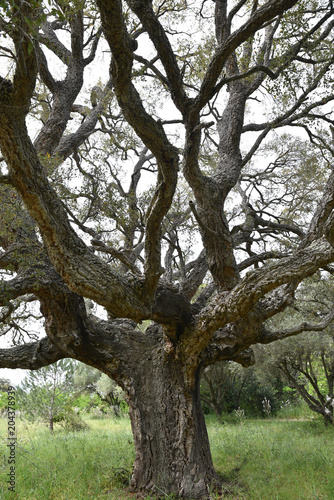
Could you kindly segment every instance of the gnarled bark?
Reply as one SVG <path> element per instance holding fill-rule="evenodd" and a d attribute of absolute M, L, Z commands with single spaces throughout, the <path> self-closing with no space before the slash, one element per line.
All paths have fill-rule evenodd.
<path fill-rule="evenodd" d="M 152 328 L 147 334 L 145 343 L 139 351 L 131 349 L 132 357 L 127 373 L 125 388 L 128 394 L 130 415 L 136 454 L 131 484 L 134 489 L 159 495 L 174 493 L 182 498 L 195 499 L 206 498 L 212 490 L 219 486 L 218 477 L 214 471 L 206 428 L 199 395 L 200 369 L 197 369 L 190 381 L 183 364 L 165 342 L 161 329 Z"/>

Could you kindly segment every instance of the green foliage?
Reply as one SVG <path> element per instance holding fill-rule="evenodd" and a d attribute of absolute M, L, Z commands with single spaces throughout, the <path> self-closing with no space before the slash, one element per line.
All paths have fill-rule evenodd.
<path fill-rule="evenodd" d="M 74 372 L 74 377 L 73 381 L 78 391 L 87 391 L 88 394 L 94 392 L 96 383 L 102 375 L 102 372 L 90 366 L 86 365 L 82 363 L 78 363 Z"/>
<path fill-rule="evenodd" d="M 207 420 L 207 424 L 215 468 L 223 478 L 224 495 L 239 500 L 270 500 L 274 499 L 295 500 L 299 498 L 305 500 L 334 498 L 334 434 L 320 422 L 308 420 L 291 421 L 274 419 L 264 420 L 246 418 L 241 427 L 225 421 L 223 426 L 211 415 Z M 80 433 L 68 433 L 58 429 L 53 435 L 34 424 L 25 424 L 18 418 L 19 439 L 17 450 L 17 469 L 20 479 L 17 484 L 17 498 L 42 499 L 80 498 L 80 500 L 112 498 L 121 500 L 129 498 L 128 483 L 134 457 L 134 450 L 129 419 L 87 420 L 90 430 Z M 6 480 L 7 466 L 4 462 L 0 470 L 0 497 L 6 498 Z M 0 435 L 4 436 L 6 432 L 6 418 L 0 418 Z M 0 441 L 0 454 L 6 457 L 6 441 Z M 158 500 L 151 495 L 146 500 Z"/>
<path fill-rule="evenodd" d="M 82 411 L 89 412 L 98 407 L 102 412 L 113 410 L 117 416 L 122 412 L 126 412 L 128 407 L 124 400 L 125 396 L 121 388 L 109 377 L 98 370 L 86 365 L 79 363 L 76 367 L 74 374 L 74 384 L 76 388 L 81 394 L 73 401 L 73 405 Z"/>
<path fill-rule="evenodd" d="M 282 225 L 282 229 L 278 231 L 274 239 L 259 227 L 254 229 L 258 244 L 264 251 L 270 247 L 274 251 L 284 252 L 291 251 L 299 245 L 300 239 L 299 231 L 306 231 L 324 189 L 325 184 L 331 172 L 330 166 L 332 161 L 330 152 L 326 149 L 325 145 L 329 140 L 329 131 L 320 129 L 316 131 L 320 142 L 315 149 L 308 141 L 285 134 L 273 133 L 273 139 L 264 145 L 258 155 L 245 168 L 239 183 L 245 196 L 254 209 L 262 218 Z M 244 209 L 243 202 L 238 206 L 236 202 L 236 194 L 240 192 L 236 188 L 231 213 L 231 220 L 239 221 Z M 290 232 L 287 227 L 284 232 L 284 225 L 296 228 L 296 233 Z"/>
<path fill-rule="evenodd" d="M 91 409 L 99 406 L 101 402 L 100 399 L 97 394 L 87 393 L 83 393 L 73 399 L 73 406 L 79 413 L 82 412 L 89 412 Z"/>
<path fill-rule="evenodd" d="M 1 378 L 0 379 L 0 393 L 8 391 L 7 390 L 9 385 L 11 385 L 11 384 L 9 379 Z"/>
<path fill-rule="evenodd" d="M 74 409 L 70 401 L 65 407 L 63 413 L 59 415 L 56 421 L 60 422 L 66 431 L 71 432 L 83 431 L 88 429 L 88 425 Z"/>
<path fill-rule="evenodd" d="M 6 379 L 0 379 L 0 415 L 5 413 L 8 406 L 8 400 L 7 389 L 10 384 L 10 381 Z"/>
<path fill-rule="evenodd" d="M 0 395 L 0 414 L 2 414 L 4 412 L 8 405 L 7 396 L 7 394 L 3 392 L 1 392 Z"/>
<path fill-rule="evenodd" d="M 40 27 L 47 19 L 48 16 L 53 16 L 59 19 L 64 19 L 64 13 L 59 7 L 60 2 L 56 2 L 53 0 L 47 0 L 47 2 L 43 2 L 42 0 L 30 0 L 29 3 L 18 0 L 12 0 L 8 1 L 0 0 L 0 19 L 4 22 L 3 26 L 6 26 L 3 36 L 10 34 L 19 26 L 20 28 L 30 39 L 28 46 L 28 50 L 29 56 L 34 49 L 34 46 L 32 41 L 32 37 L 36 38 Z M 23 20 L 25 24 L 21 24 Z"/>
<path fill-rule="evenodd" d="M 264 370 L 260 362 L 253 366 L 248 368 L 244 368 L 237 364 L 232 362 L 221 362 L 207 369 L 201 381 L 201 395 L 204 412 L 209 413 L 213 411 L 219 416 L 223 414 L 232 414 L 240 408 L 245 411 L 247 416 L 264 416 L 264 406 L 263 401 L 269 400 L 271 408 L 271 414 L 276 415 L 283 403 L 287 399 L 284 393 L 284 385 L 279 374 Z M 290 400 L 295 402 L 295 396 L 290 394 Z"/>
<path fill-rule="evenodd" d="M 311 86 L 314 80 L 322 70 L 322 64 L 325 60 L 329 61 L 332 53 L 331 44 L 330 40 L 325 39 L 320 49 L 316 32 L 311 35 L 311 31 L 314 26 L 314 16 L 315 12 L 321 12 L 324 4 L 321 0 L 310 2 L 302 0 L 298 2 L 296 7 L 287 12 L 281 22 L 279 32 L 274 42 L 274 61 L 278 66 L 285 67 L 280 78 L 275 80 L 266 80 L 266 87 L 270 94 L 275 99 L 275 106 L 281 111 L 285 110 L 300 98 L 307 88 Z M 290 60 L 289 47 L 306 36 L 309 39 L 303 55 L 305 59 L 312 62 L 312 64 L 304 64 L 300 61 L 295 61 L 291 64 Z M 325 84 L 317 89 L 317 93 L 316 97 L 319 101 L 327 95 L 330 87 L 332 88 L 333 80 L 329 72 L 328 88 Z"/>
<path fill-rule="evenodd" d="M 49 426 L 50 430 L 53 431 L 53 423 L 60 422 L 68 423 L 71 430 L 75 425 L 80 428 L 79 421 L 79 417 L 75 415 L 72 405 L 74 391 L 73 376 L 75 367 L 73 361 L 69 360 L 61 360 L 56 363 L 40 369 L 36 371 L 31 371 L 25 378 L 18 389 L 17 393 L 18 399 L 18 407 L 23 413 L 26 418 L 31 421 L 39 419 Z"/>
<path fill-rule="evenodd" d="M 334 382 L 334 334 L 333 325 L 329 324 L 327 328 L 320 332 L 312 331 L 293 337 L 285 339 L 266 347 L 258 348 L 258 352 L 268 370 L 280 372 L 289 386 L 298 392 L 312 410 L 322 415 L 326 422 L 334 424 L 332 403 Z M 290 329 L 307 321 L 316 325 L 332 308 L 334 292 L 332 279 L 325 276 L 319 274 L 307 280 L 297 293 L 297 302 L 292 310 L 288 309 L 277 317 L 269 322 L 270 329 Z"/>

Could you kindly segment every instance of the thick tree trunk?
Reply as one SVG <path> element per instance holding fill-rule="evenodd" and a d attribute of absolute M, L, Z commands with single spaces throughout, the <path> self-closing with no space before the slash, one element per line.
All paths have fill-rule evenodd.
<path fill-rule="evenodd" d="M 131 486 L 138 491 L 151 492 L 162 496 L 173 493 L 182 498 L 201 499 L 208 498 L 209 491 L 218 486 L 218 479 L 213 467 L 204 417 L 200 404 L 199 389 L 199 375 L 192 384 L 187 384 L 181 366 L 177 361 L 169 359 L 162 363 L 156 363 L 157 359 L 153 358 L 140 367 L 138 378 L 132 382 L 129 394 L 130 414 L 134 439 L 136 455 L 132 477 Z"/>

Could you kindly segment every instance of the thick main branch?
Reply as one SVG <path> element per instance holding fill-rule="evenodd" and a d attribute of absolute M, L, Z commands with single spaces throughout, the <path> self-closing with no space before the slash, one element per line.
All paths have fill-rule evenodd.
<path fill-rule="evenodd" d="M 18 369 L 16 368 L 24 369 L 35 370 L 51 364 L 65 357 L 65 355 L 53 345 L 47 337 L 45 337 L 39 341 L 25 344 L 6 349 L 0 349 L 0 367 L 5 368 Z"/>

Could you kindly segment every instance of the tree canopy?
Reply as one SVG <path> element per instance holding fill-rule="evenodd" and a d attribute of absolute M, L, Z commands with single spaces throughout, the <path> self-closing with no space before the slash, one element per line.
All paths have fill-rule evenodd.
<path fill-rule="evenodd" d="M 308 330 L 325 328 L 333 319 L 334 311 L 325 309 L 314 324 L 302 322 L 288 329 L 271 329 L 266 322 L 294 302 L 296 291 L 304 279 L 318 272 L 333 274 L 334 249 L 333 100 L 333 39 L 334 9 L 331 1 L 277 0 L 202 1 L 164 0 L 13 0 L 0 2 L 1 69 L 0 84 L 0 247 L 0 331 L 12 339 L 13 347 L 0 349 L 0 367 L 36 369 L 70 357 L 100 369 L 120 385 L 128 397 L 136 450 L 132 488 L 173 493 L 190 498 L 205 498 L 213 484 L 220 484 L 212 465 L 204 421 L 199 402 L 199 379 L 204 368 L 222 360 L 234 360 L 245 365 L 253 363 L 252 344 L 270 342 Z"/>

